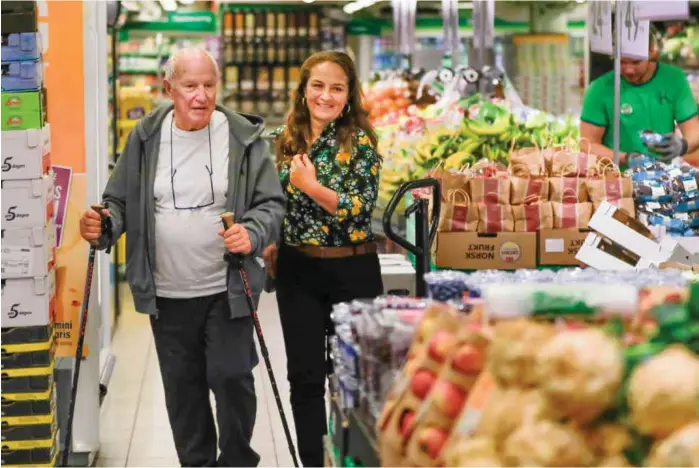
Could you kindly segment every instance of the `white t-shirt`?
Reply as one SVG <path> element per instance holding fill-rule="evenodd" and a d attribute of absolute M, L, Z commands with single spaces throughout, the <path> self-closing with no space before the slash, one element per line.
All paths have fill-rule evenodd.
<path fill-rule="evenodd" d="M 172 298 L 188 298 L 212 295 L 226 290 L 226 278 L 227 266 L 223 258 L 226 250 L 222 238 L 217 235 L 222 226 L 219 214 L 224 212 L 228 187 L 229 145 L 229 126 L 225 115 L 219 111 L 214 111 L 209 127 L 196 131 L 182 131 L 173 124 L 173 112 L 169 113 L 164 120 L 161 129 L 161 141 L 154 187 L 156 260 L 155 271 L 156 294 L 161 297 Z"/>

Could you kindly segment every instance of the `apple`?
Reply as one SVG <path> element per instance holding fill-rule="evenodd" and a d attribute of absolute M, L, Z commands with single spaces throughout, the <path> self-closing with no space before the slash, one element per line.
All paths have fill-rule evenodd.
<path fill-rule="evenodd" d="M 424 399 L 427 394 L 433 385 L 436 378 L 434 374 L 430 371 L 425 369 L 419 369 L 414 375 L 411 381 L 411 389 L 414 394 L 420 399 Z"/>
<path fill-rule="evenodd" d="M 418 442 L 421 449 L 434 459 L 438 458 L 448 436 L 447 432 L 435 427 L 429 427 L 420 431 L 419 440 Z"/>
<path fill-rule="evenodd" d="M 453 357 L 452 362 L 453 367 L 461 373 L 466 374 L 472 374 L 479 373 L 482 369 L 484 364 L 483 353 L 476 347 L 470 344 L 463 344 L 456 352 Z"/>
<path fill-rule="evenodd" d="M 438 330 L 433 336 L 429 344 L 429 353 L 431 358 L 438 362 L 444 362 L 446 358 L 452 351 L 456 344 L 456 339 L 454 334 L 445 330 Z"/>
<path fill-rule="evenodd" d="M 409 410 L 405 410 L 401 416 L 400 423 L 400 434 L 403 436 L 407 436 L 412 429 L 413 422 L 415 417 L 415 413 Z"/>
<path fill-rule="evenodd" d="M 466 396 L 466 392 L 452 382 L 445 380 L 441 380 L 436 384 L 432 393 L 435 404 L 444 415 L 452 419 L 458 416 L 465 402 Z"/>

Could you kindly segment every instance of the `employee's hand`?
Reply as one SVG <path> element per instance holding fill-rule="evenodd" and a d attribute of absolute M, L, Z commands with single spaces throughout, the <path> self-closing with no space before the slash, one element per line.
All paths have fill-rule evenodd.
<path fill-rule="evenodd" d="M 660 156 L 658 159 L 664 162 L 668 162 L 675 158 L 683 155 L 687 152 L 688 144 L 686 140 L 680 136 L 671 133 L 663 135 L 664 139 L 663 143 L 647 145 L 649 149 Z"/>
<path fill-rule="evenodd" d="M 79 222 L 80 230 L 80 234 L 83 239 L 89 242 L 97 241 L 101 237 L 102 231 L 102 218 L 99 213 L 91 209 L 84 212 Z M 105 208 L 102 215 L 109 216 L 109 211 Z"/>
<path fill-rule="evenodd" d="M 219 232 L 219 236 L 223 237 L 226 248 L 231 253 L 248 255 L 251 252 L 252 248 L 249 234 L 246 228 L 240 224 L 234 224 L 226 230 L 221 229 Z"/>
<path fill-rule="evenodd" d="M 315 167 L 306 154 L 300 154 L 293 157 L 290 167 L 290 182 L 302 192 L 308 194 L 318 184 Z"/>
<path fill-rule="evenodd" d="M 263 253 L 263 257 L 267 271 L 270 277 L 276 278 L 276 265 L 277 259 L 278 249 L 276 244 L 271 244 L 264 249 Z"/>

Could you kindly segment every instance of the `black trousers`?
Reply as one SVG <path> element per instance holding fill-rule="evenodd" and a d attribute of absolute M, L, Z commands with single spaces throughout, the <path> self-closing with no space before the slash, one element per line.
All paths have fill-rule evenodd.
<path fill-rule="evenodd" d="M 179 460 L 182 466 L 257 466 L 261 457 L 250 447 L 256 416 L 256 397 L 252 371 L 258 360 L 253 338 L 254 328 L 252 317 L 231 319 L 226 292 L 211 296 L 188 299 L 156 299 L 160 316 L 150 318 L 164 387 L 167 411 Z M 218 447 L 221 453 L 217 460 L 217 437 L 209 395 L 210 389 L 216 398 L 216 416 L 219 430 Z"/>
<path fill-rule="evenodd" d="M 323 437 L 327 432 L 327 421 L 324 396 L 327 365 L 326 360 L 326 335 L 333 332 L 330 315 L 333 304 L 358 299 L 371 299 L 383 293 L 383 287 L 379 262 L 377 253 L 337 259 L 319 259 L 309 257 L 290 247 L 282 246 L 279 251 L 277 262 L 276 294 L 284 337 L 287 359 L 287 372 L 290 385 L 290 397 L 297 435 L 299 456 L 303 465 L 316 467 L 324 465 Z"/>

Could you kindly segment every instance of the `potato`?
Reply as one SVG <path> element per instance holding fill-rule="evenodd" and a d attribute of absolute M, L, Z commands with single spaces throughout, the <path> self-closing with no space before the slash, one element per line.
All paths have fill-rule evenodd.
<path fill-rule="evenodd" d="M 647 466 L 666 467 L 699 467 L 699 421 L 696 421 L 683 427 L 665 439 L 657 443 L 653 448 L 646 464 Z"/>
<path fill-rule="evenodd" d="M 591 466 L 595 460 L 593 454 L 586 445 L 582 436 L 569 426 L 551 421 L 540 421 L 535 423 L 522 425 L 508 438 L 504 445 L 503 459 L 508 466 L 516 466 L 529 467 L 533 466 L 548 467 L 576 467 Z"/>

